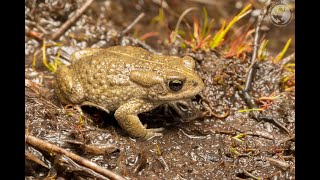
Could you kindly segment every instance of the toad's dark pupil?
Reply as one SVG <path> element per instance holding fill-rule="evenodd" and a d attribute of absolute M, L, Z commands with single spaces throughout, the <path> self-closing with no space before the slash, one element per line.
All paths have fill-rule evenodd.
<path fill-rule="evenodd" d="M 175 91 L 180 91 L 178 90 L 182 89 L 183 85 L 183 81 L 181 80 L 173 80 L 169 82 L 169 86 L 170 90 Z"/>

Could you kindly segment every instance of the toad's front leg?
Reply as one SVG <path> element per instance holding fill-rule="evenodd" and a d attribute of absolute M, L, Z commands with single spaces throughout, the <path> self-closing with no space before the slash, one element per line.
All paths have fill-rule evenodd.
<path fill-rule="evenodd" d="M 153 137 L 158 136 L 162 136 L 163 134 L 158 132 L 163 131 L 163 128 L 147 129 L 143 126 L 138 116 L 139 113 L 146 112 L 151 110 L 158 106 L 158 105 L 152 103 L 146 102 L 142 100 L 137 99 L 135 100 L 129 101 L 128 103 L 124 104 L 118 108 L 115 112 L 115 117 L 121 127 L 131 136 L 138 138 L 150 139 Z"/>

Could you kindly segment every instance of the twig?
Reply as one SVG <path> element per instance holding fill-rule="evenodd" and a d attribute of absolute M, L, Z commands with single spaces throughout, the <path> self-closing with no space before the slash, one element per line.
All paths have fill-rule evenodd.
<path fill-rule="evenodd" d="M 157 159 L 160 163 L 164 169 L 166 173 L 167 172 L 169 171 L 169 167 L 165 160 L 164 160 L 163 156 L 159 156 Z"/>
<path fill-rule="evenodd" d="M 243 98 L 249 108 L 252 109 L 256 106 L 253 99 L 249 93 L 253 78 L 255 73 L 254 74 L 255 67 L 257 60 L 257 54 L 259 46 L 259 33 L 261 26 L 263 20 L 268 11 L 268 7 L 271 3 L 271 1 L 267 1 L 264 9 L 262 13 L 260 13 L 255 31 L 254 43 L 253 48 L 253 52 L 251 60 L 251 63 L 248 69 L 248 71 L 246 79 L 245 87 L 243 91 Z M 281 124 L 281 123 L 274 119 L 269 117 L 263 117 L 258 114 L 258 112 L 250 112 L 254 117 L 256 119 L 260 121 L 262 120 L 265 121 L 270 122 L 274 124 L 279 128 L 285 131 L 289 134 L 290 134 L 289 130 L 285 128 L 285 126 Z"/>
<path fill-rule="evenodd" d="M 81 16 L 88 8 L 94 1 L 95 0 L 87 0 L 84 5 L 74 13 L 74 15 L 70 18 L 49 38 L 54 41 L 55 40 L 59 38 L 70 26 L 78 20 Z"/>
<path fill-rule="evenodd" d="M 236 135 L 236 132 L 232 130 L 227 130 L 220 128 L 215 128 L 208 130 L 213 133 L 216 133 L 230 135 Z"/>
<path fill-rule="evenodd" d="M 57 159 L 56 164 L 65 165 L 69 172 L 70 171 L 77 172 L 83 174 L 81 173 L 85 173 L 94 178 L 96 178 L 104 180 L 109 180 L 106 177 L 96 172 L 89 168 L 82 166 L 75 162 L 70 158 L 64 155 L 62 155 Z"/>
<path fill-rule="evenodd" d="M 34 162 L 48 169 L 49 169 L 49 166 L 45 164 L 45 163 L 33 154 L 29 152 L 25 152 L 25 158 Z"/>
<path fill-rule="evenodd" d="M 162 54 L 156 51 L 149 45 L 143 42 L 138 39 L 136 39 L 132 37 L 128 36 L 127 36 L 122 37 L 130 40 L 134 43 L 139 45 L 146 49 L 150 52 L 154 54 L 156 54 L 160 55 Z"/>
<path fill-rule="evenodd" d="M 66 156 L 70 158 L 76 162 L 85 166 L 113 180 L 125 180 L 124 178 L 117 174 L 113 173 L 113 172 L 98 165 L 73 153 L 66 150 L 62 148 L 44 141 L 40 139 L 30 135 L 26 135 L 26 142 L 31 145 L 42 150 L 47 151 L 51 153 L 52 152 L 65 155 Z"/>
<path fill-rule="evenodd" d="M 211 101 L 206 100 L 208 99 L 203 96 L 201 94 L 200 96 L 202 99 L 202 104 L 204 108 L 205 108 L 208 113 L 206 113 L 206 117 L 212 117 L 212 116 L 217 118 L 220 119 L 224 119 L 229 116 L 230 112 L 231 111 L 228 111 L 221 115 L 219 115 L 213 112 L 214 107 L 213 109 L 210 102 Z"/>
<path fill-rule="evenodd" d="M 43 27 L 38 24 L 35 25 L 37 29 L 41 31 L 42 33 L 46 35 L 49 34 L 48 31 L 46 31 Z"/>
<path fill-rule="evenodd" d="M 265 158 L 272 164 L 277 167 L 281 168 L 283 170 L 287 170 L 290 166 L 291 165 L 287 163 L 287 162 L 272 158 L 267 158 L 269 157 Z"/>
<path fill-rule="evenodd" d="M 26 36 L 33 38 L 41 44 L 42 44 L 43 40 L 43 34 L 35 31 L 29 30 L 30 31 L 25 31 Z"/>
<path fill-rule="evenodd" d="M 137 160 L 136 166 L 133 171 L 134 173 L 138 173 L 144 169 L 146 167 L 147 163 L 147 159 L 145 155 L 145 153 L 139 153 L 138 158 L 138 162 Z"/>
<path fill-rule="evenodd" d="M 244 169 L 243 168 L 244 173 L 248 176 L 256 180 L 261 180 L 261 178 L 255 176 Z"/>
<path fill-rule="evenodd" d="M 256 63 L 257 59 L 257 55 L 259 44 L 259 33 L 262 23 L 263 20 L 267 12 L 268 7 L 270 3 L 270 1 L 268 1 L 262 13 L 259 14 L 257 25 L 255 29 L 255 35 L 254 39 L 253 52 L 251 60 L 251 63 L 248 69 L 248 71 L 246 79 L 245 87 L 243 91 L 243 93 L 244 99 L 247 105 L 250 109 L 254 108 L 254 103 L 249 93 L 251 85 L 253 78 L 254 72 L 254 68 L 253 68 Z"/>
<path fill-rule="evenodd" d="M 180 131 L 189 138 L 192 139 L 205 139 L 208 137 L 206 136 L 202 136 L 190 135 L 186 133 L 181 129 L 178 130 Z"/>
<path fill-rule="evenodd" d="M 288 141 L 295 141 L 295 134 L 294 134 L 290 136 L 277 142 L 277 145 L 279 145 L 283 143 L 286 143 Z"/>
<path fill-rule="evenodd" d="M 289 130 L 281 123 L 273 118 L 269 117 L 258 116 L 257 119 L 260 120 L 264 120 L 262 121 L 273 123 L 275 125 L 279 128 L 287 132 L 287 134 L 290 134 Z"/>
<path fill-rule="evenodd" d="M 277 174 L 281 174 L 281 170 L 280 170 L 278 171 L 277 171 L 269 175 L 263 177 L 263 179 L 273 179 L 271 178 L 277 175 Z"/>
<path fill-rule="evenodd" d="M 258 18 L 258 22 L 255 31 L 255 35 L 254 39 L 253 52 L 251 60 L 251 63 L 248 69 L 247 80 L 246 78 L 245 90 L 243 91 L 249 91 L 250 87 L 253 77 L 253 67 L 256 63 L 257 59 L 257 55 L 259 44 L 259 33 L 261 26 L 263 20 L 267 12 L 270 1 L 268 1 L 263 11 L 259 16 Z"/>
<path fill-rule="evenodd" d="M 132 29 L 132 27 L 136 25 L 145 15 L 145 14 L 146 13 L 142 12 L 126 29 L 122 31 L 122 34 L 125 34 Z"/>

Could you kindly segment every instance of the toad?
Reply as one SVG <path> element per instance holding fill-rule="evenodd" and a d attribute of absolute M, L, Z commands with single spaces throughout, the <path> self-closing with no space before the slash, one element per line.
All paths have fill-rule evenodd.
<path fill-rule="evenodd" d="M 71 103 L 75 105 L 84 106 L 93 106 L 106 112 L 115 111 L 114 115 L 120 126 L 132 137 L 148 139 L 157 136 L 161 136 L 163 128 L 147 129 L 140 121 L 138 114 L 152 110 L 162 104 L 171 102 L 177 100 L 189 99 L 197 94 L 204 88 L 204 84 L 195 70 L 195 61 L 189 56 L 185 56 L 181 58 L 175 56 L 155 55 L 140 47 L 124 46 L 115 46 L 107 48 L 90 48 L 77 51 L 71 55 L 72 64 L 68 66 L 60 65 L 56 73 L 54 84 L 55 91 L 62 104 Z"/>

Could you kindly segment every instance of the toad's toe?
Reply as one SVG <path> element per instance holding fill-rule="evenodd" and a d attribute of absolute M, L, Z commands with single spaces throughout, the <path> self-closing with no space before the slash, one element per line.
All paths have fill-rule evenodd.
<path fill-rule="evenodd" d="M 165 129 L 163 128 L 154 128 L 152 129 L 147 129 L 147 133 L 145 137 L 144 138 L 144 139 L 149 140 L 155 137 L 159 136 L 163 136 L 163 133 L 159 133 Z"/>

